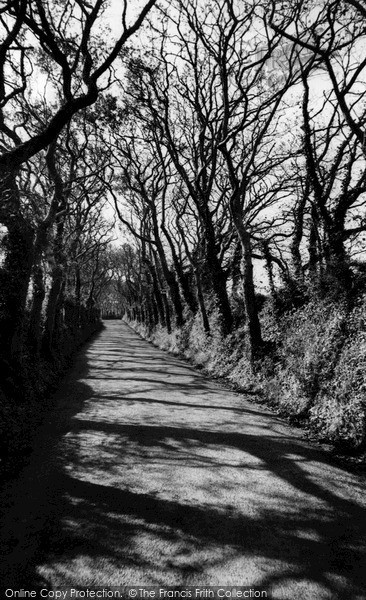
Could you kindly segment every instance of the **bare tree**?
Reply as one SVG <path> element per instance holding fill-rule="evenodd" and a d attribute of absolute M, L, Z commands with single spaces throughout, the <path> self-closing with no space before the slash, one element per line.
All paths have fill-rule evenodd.
<path fill-rule="evenodd" d="M 1 287 L 0 296 L 2 332 L 1 342 L 4 352 L 16 355 L 20 352 L 18 332 L 24 319 L 24 312 L 27 293 L 27 283 L 33 265 L 34 231 L 25 217 L 16 179 L 21 165 L 52 144 L 75 115 L 95 102 L 100 92 L 111 83 L 113 75 L 112 66 L 130 38 L 139 28 L 156 0 L 149 0 L 132 23 L 128 23 L 128 4 L 124 1 L 121 8 L 122 32 L 116 41 L 101 48 L 98 36 L 102 14 L 106 4 L 103 0 L 98 0 L 92 7 L 80 1 L 67 1 L 60 7 L 52 0 L 22 1 L 9 1 L 0 15 L 0 23 L 5 35 L 0 51 L 0 66 L 3 77 L 0 92 L 0 127 L 2 151 L 0 158 L 0 221 L 7 229 L 6 256 L 1 272 Z M 43 77 L 45 87 L 50 86 L 51 98 L 46 107 L 45 121 L 42 127 L 28 127 L 34 118 L 32 103 L 32 89 L 38 89 Z"/>

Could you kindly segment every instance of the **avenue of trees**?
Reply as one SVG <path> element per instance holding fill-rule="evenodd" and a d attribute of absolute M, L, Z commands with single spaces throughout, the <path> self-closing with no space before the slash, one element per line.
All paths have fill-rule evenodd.
<path fill-rule="evenodd" d="M 365 133 L 366 4 L 361 0 L 295 0 L 172 0 L 146 0 L 133 7 L 124 2 L 69 0 L 2 0 L 0 7 L 0 366 L 3 379 L 0 390 L 4 416 L 10 413 L 12 397 L 24 402 L 34 364 L 55 364 L 100 325 L 100 316 L 122 316 L 140 325 L 148 336 L 163 330 L 167 336 L 180 333 L 183 345 L 193 344 L 192 331 L 221 354 L 233 343 L 247 366 L 259 381 L 263 376 L 281 390 L 286 380 L 294 400 L 293 415 L 312 419 L 328 438 L 330 414 L 337 414 L 337 435 L 360 449 L 366 438 L 365 405 L 354 393 L 362 377 L 357 369 L 351 382 L 345 375 L 359 357 L 352 355 L 350 339 L 358 339 L 363 318 L 366 168 Z M 328 402 L 335 376 L 350 383 L 333 403 Z M 321 336 L 334 342 L 324 355 Z M 313 410 L 320 397 L 325 399 L 320 410 Z M 258 279 L 265 279 L 266 289 L 258 287 Z M 120 26 L 115 34 L 116 9 Z M 354 421 L 352 432 L 344 423 Z"/>
<path fill-rule="evenodd" d="M 99 133 L 99 125 L 90 114 L 91 108 L 116 80 L 115 62 L 127 53 L 129 40 L 139 29 L 156 0 L 148 0 L 140 5 L 139 12 L 126 1 L 114 6 L 120 24 L 118 35 L 110 31 L 116 14 L 109 16 L 108 2 L 100 0 L 90 3 L 79 0 L 2 0 L 0 6 L 0 328 L 0 403 L 1 445 L 6 452 L 24 438 L 22 429 L 29 421 L 31 405 L 42 395 L 64 364 L 64 360 L 81 341 L 100 325 L 98 295 L 110 276 L 107 264 L 108 242 L 113 238 L 112 225 L 105 217 L 106 192 L 109 184 L 108 166 L 111 152 L 103 146 Z"/>
<path fill-rule="evenodd" d="M 204 3 L 191 1 L 171 3 L 150 30 L 150 45 L 132 53 L 118 103 L 104 132 L 114 154 L 112 194 L 120 222 L 134 240 L 125 257 L 130 263 L 124 291 L 126 310 L 155 328 L 157 321 L 170 328 L 172 321 L 180 328 L 188 315 L 200 312 L 205 331 L 210 332 L 208 313 L 217 310 L 216 325 L 224 336 L 234 331 L 236 314 L 247 321 L 252 358 L 260 355 L 264 344 L 259 320 L 252 261 L 259 258 L 266 269 L 274 305 L 280 292 L 289 291 L 293 301 L 301 302 L 316 286 L 327 286 L 342 294 L 352 288 L 352 265 L 357 263 L 366 227 L 363 196 L 366 190 L 363 132 L 365 116 L 364 66 L 364 16 L 362 10 L 348 2 L 326 3 L 321 7 L 312 2 L 293 4 L 260 1 L 243 7 L 229 0 Z"/>
<path fill-rule="evenodd" d="M 159 342 L 162 330 L 171 335 L 172 347 L 195 359 L 194 352 L 206 357 L 203 363 L 241 383 L 249 365 L 257 380 L 265 377 L 264 391 L 297 421 L 310 419 L 322 434 L 361 448 L 366 438 L 365 405 L 357 391 L 362 384 L 363 357 L 354 350 L 361 341 L 359 305 L 363 306 L 366 174 L 364 134 L 365 126 L 365 4 L 349 2 L 251 2 L 187 0 L 160 4 L 140 47 L 136 45 L 129 58 L 124 80 L 104 128 L 105 144 L 114 149 L 110 192 L 125 241 L 119 249 L 121 270 L 111 281 L 106 298 L 144 333 Z M 266 279 L 266 290 L 258 287 L 258 278 Z"/>

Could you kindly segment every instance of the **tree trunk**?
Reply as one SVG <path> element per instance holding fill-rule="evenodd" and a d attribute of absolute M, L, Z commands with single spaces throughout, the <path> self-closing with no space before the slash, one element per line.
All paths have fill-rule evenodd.
<path fill-rule="evenodd" d="M 246 229 L 242 220 L 241 212 L 241 208 L 237 203 L 237 199 L 232 199 L 231 208 L 234 224 L 238 234 L 242 247 L 242 278 L 244 301 L 249 332 L 250 349 L 251 353 L 251 359 L 253 363 L 259 357 L 263 344 L 261 329 L 256 302 L 254 281 L 253 276 L 253 271 L 252 252 L 250 234 Z"/>
<path fill-rule="evenodd" d="M 196 299 L 189 284 L 188 275 L 184 273 L 182 265 L 178 257 L 171 237 L 164 224 L 161 224 L 161 228 L 169 244 L 171 250 L 173 261 L 174 266 L 177 277 L 182 290 L 183 297 L 190 311 L 194 314 L 196 313 L 198 308 Z"/>
<path fill-rule="evenodd" d="M 263 242 L 262 246 L 263 250 L 263 254 L 265 259 L 265 264 L 268 277 L 270 293 L 271 295 L 272 304 L 275 314 L 277 311 L 277 296 L 276 289 L 274 281 L 273 267 L 273 263 L 270 252 L 269 247 L 267 242 Z"/>
<path fill-rule="evenodd" d="M 163 301 L 166 327 L 169 333 L 171 333 L 172 329 L 171 316 L 171 312 L 168 299 L 165 291 L 164 290 L 164 286 L 161 284 L 159 270 L 161 269 L 163 272 L 163 265 L 159 262 L 157 253 L 152 249 L 152 253 L 154 257 L 155 267 L 156 278 L 159 283 L 159 287 L 162 291 L 161 293 Z M 166 282 L 166 278 L 164 277 L 164 278 Z M 164 276 L 164 271 L 163 274 Z M 170 296 L 171 298 L 171 293 Z"/>
<path fill-rule="evenodd" d="M 332 225 L 328 225 L 325 230 L 326 238 L 326 266 L 327 272 L 334 284 L 334 291 L 339 292 L 345 291 L 347 292 L 351 289 L 352 283 L 352 275 L 347 258 L 344 245 L 344 222 L 338 223 L 334 221 Z"/>
<path fill-rule="evenodd" d="M 45 324 L 42 346 L 45 353 L 49 354 L 52 352 L 55 328 L 58 303 L 59 297 L 62 289 L 63 277 L 63 269 L 60 265 L 56 265 L 52 271 L 52 282 L 47 304 Z"/>
<path fill-rule="evenodd" d="M 310 229 L 308 250 L 309 254 L 309 274 L 310 280 L 313 284 L 317 284 L 319 280 L 318 273 L 319 262 L 318 247 L 318 236 L 319 238 L 317 213 L 314 207 L 312 207 L 311 214 L 311 222 Z"/>
<path fill-rule="evenodd" d="M 209 274 L 217 308 L 219 313 L 221 332 L 224 336 L 228 335 L 232 330 L 233 320 L 231 308 L 228 297 L 226 286 L 226 278 L 222 270 L 222 267 L 217 255 L 216 242 L 213 231 L 207 231 L 205 255 L 206 268 Z"/>
<path fill-rule="evenodd" d="M 144 259 L 143 259 L 148 269 L 149 273 L 151 277 L 153 293 L 155 298 L 156 305 L 160 321 L 162 326 L 165 327 L 166 325 L 165 313 L 163 300 L 156 271 L 154 266 L 149 259 L 145 257 Z"/>
<path fill-rule="evenodd" d="M 48 216 L 38 227 L 34 247 L 33 286 L 33 291 L 28 334 L 29 343 L 38 354 L 41 344 L 41 327 L 42 309 L 45 296 L 44 274 L 41 264 L 42 254 L 47 246 L 47 232 L 53 221 L 51 211 Z"/>
<path fill-rule="evenodd" d="M 165 319 L 167 331 L 170 334 L 172 330 L 171 327 L 171 322 L 170 309 L 169 302 L 167 296 L 167 295 L 164 291 L 162 295 L 163 297 L 164 306 L 165 312 Z"/>
<path fill-rule="evenodd" d="M 294 272 L 294 277 L 297 283 L 303 283 L 303 273 L 300 246 L 303 237 L 304 219 L 304 215 L 305 207 L 310 189 L 310 178 L 308 177 L 304 190 L 294 209 L 294 229 L 290 248 Z"/>
<path fill-rule="evenodd" d="M 0 331 L 1 351 L 17 361 L 21 360 L 25 323 L 25 312 L 27 296 L 33 266 L 34 240 L 34 231 L 28 220 L 22 216 L 19 197 L 14 172 L 6 175 L 0 183 L 0 221 L 8 228 L 5 246 L 6 250 L 6 257 L 0 273 Z"/>
<path fill-rule="evenodd" d="M 29 328 L 29 342 L 31 346 L 37 354 L 39 353 L 41 344 L 41 331 L 42 309 L 45 296 L 44 274 L 41 265 L 38 265 L 33 272 L 33 289 L 32 304 L 30 313 Z"/>
<path fill-rule="evenodd" d="M 248 323 L 250 339 L 251 353 L 253 359 L 256 359 L 263 345 L 260 322 L 259 320 L 255 294 L 255 290 L 253 278 L 253 266 L 251 254 L 251 247 L 250 236 L 247 232 L 242 236 L 243 252 L 243 257 L 242 261 L 243 271 L 243 288 L 246 312 Z"/>
<path fill-rule="evenodd" d="M 180 327 L 184 324 L 183 309 L 181 300 L 179 287 L 174 274 L 169 268 L 166 258 L 164 249 L 159 237 L 158 227 L 154 220 L 154 232 L 157 252 L 159 257 L 162 271 L 168 287 L 175 314 L 176 326 Z"/>
<path fill-rule="evenodd" d="M 198 269 L 194 269 L 195 280 L 197 287 L 197 293 L 198 301 L 202 319 L 203 328 L 206 333 L 210 333 L 210 325 L 205 305 L 204 297 L 202 287 L 201 278 Z"/>
<path fill-rule="evenodd" d="M 179 222 L 179 218 L 177 218 L 176 224 L 182 240 L 185 250 L 188 259 L 194 274 L 194 276 L 197 288 L 197 298 L 202 318 L 202 322 L 204 329 L 206 333 L 210 333 L 210 326 L 205 304 L 204 296 L 203 292 L 200 272 L 198 267 L 193 258 L 182 227 Z"/>
<path fill-rule="evenodd" d="M 169 289 L 171 300 L 174 308 L 176 325 L 177 327 L 181 327 L 184 323 L 183 313 L 183 309 L 180 294 L 179 287 L 176 280 L 174 275 L 171 270 L 164 271 L 163 268 L 165 278 L 167 282 Z"/>
<path fill-rule="evenodd" d="M 240 240 L 237 241 L 235 248 L 233 258 L 231 266 L 232 290 L 232 297 L 234 301 L 238 303 L 241 302 L 242 304 L 242 296 L 241 291 L 242 287 L 241 274 L 242 250 Z"/>

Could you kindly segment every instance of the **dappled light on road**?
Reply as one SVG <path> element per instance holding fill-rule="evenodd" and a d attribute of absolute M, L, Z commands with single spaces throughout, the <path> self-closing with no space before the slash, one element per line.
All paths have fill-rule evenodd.
<path fill-rule="evenodd" d="M 365 502 L 361 478 L 335 465 L 319 450 L 312 448 L 278 418 L 256 404 L 208 379 L 183 362 L 154 348 L 120 322 L 108 322 L 103 332 L 91 343 L 58 393 L 58 408 L 46 432 L 36 460 L 46 462 L 42 480 L 32 478 L 32 463 L 24 475 L 28 500 L 33 509 L 24 519 L 38 520 L 38 543 L 28 548 L 27 565 L 19 566 L 26 544 L 19 529 L 17 547 L 10 549 L 8 567 L 21 584 L 76 585 L 80 587 L 94 585 L 251 585 L 272 591 L 274 599 L 364 599 L 366 535 Z M 42 495 L 46 498 L 40 508 L 38 500 Z"/>

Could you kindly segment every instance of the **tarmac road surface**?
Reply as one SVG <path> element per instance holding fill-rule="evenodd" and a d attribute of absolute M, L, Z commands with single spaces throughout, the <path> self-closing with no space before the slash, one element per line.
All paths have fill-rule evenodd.
<path fill-rule="evenodd" d="M 7 484 L 1 493 L 3 530 L 1 577 L 6 590 L 56 590 L 63 585 L 85 590 L 94 586 L 247 586 L 280 600 L 360 600 L 366 598 L 366 516 L 365 478 L 339 467 L 321 450 L 310 446 L 297 432 L 260 405 L 248 401 L 249 395 L 233 393 L 180 360 L 143 341 L 123 322 L 111 321 L 78 355 L 73 368 L 59 388 L 53 409 L 41 430 L 32 456 L 17 480 Z"/>

